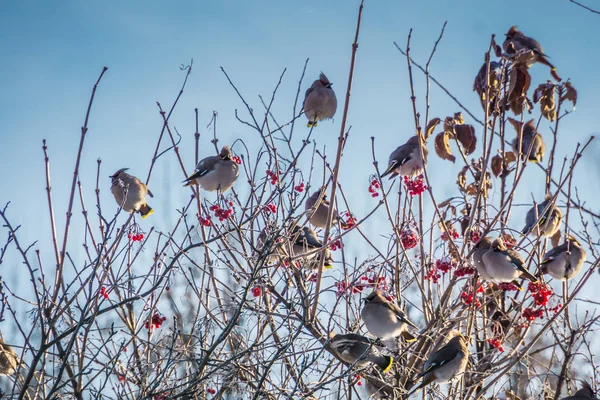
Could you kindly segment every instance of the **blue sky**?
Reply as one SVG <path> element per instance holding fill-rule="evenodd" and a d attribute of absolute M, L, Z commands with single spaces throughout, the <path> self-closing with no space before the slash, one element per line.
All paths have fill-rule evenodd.
<path fill-rule="evenodd" d="M 184 74 L 178 67 L 194 58 L 194 71 L 171 121 L 184 136 L 180 148 L 189 170 L 193 167 L 194 108 L 199 108 L 203 156 L 213 152 L 207 125 L 214 109 L 218 111 L 221 144 L 240 138 L 252 141 L 256 136 L 234 119 L 234 110 L 244 108 L 220 70 L 223 66 L 256 111 L 261 109 L 258 94 L 269 97 L 284 67 L 288 69 L 273 111 L 280 120 L 289 119 L 300 74 L 306 58 L 310 58 L 304 90 L 322 69 L 334 84 L 340 104 L 335 121 L 321 124 L 313 136 L 333 159 L 338 134 L 359 1 L 221 1 L 215 2 L 123 2 L 119 1 L 3 2 L 0 14 L 3 59 L 0 65 L 0 159 L 5 169 L 0 184 L 0 205 L 12 200 L 9 214 L 14 224 L 21 224 L 24 243 L 39 239 L 41 249 L 50 249 L 50 238 L 38 235 L 48 228 L 42 141 L 47 138 L 52 167 L 52 183 L 59 232 L 63 230 L 67 198 L 82 124 L 92 87 L 104 65 L 109 67 L 97 93 L 90 120 L 81 172 L 88 207 L 93 205 L 96 159 L 102 158 L 102 200 L 105 207 L 114 207 L 107 176 L 122 167 L 130 167 L 133 174 L 145 177 L 162 123 L 155 101 L 168 108 L 178 93 Z M 384 165 L 390 152 L 414 132 L 405 58 L 393 47 L 394 40 L 404 46 L 409 29 L 414 27 L 412 53 L 416 61 L 424 64 L 445 20 L 448 24 L 430 72 L 473 111 L 483 118 L 472 84 L 494 32 L 501 42 L 509 27 L 515 24 L 542 44 L 564 79 L 571 78 L 579 93 L 577 112 L 561 122 L 558 157 L 573 153 L 577 142 L 597 133 L 600 84 L 596 74 L 600 59 L 596 43 L 600 33 L 600 18 L 566 1 L 494 2 L 475 0 L 457 2 L 427 0 L 418 2 L 366 1 L 349 118 L 352 129 L 342 166 L 341 182 L 346 189 L 366 196 L 353 196 L 352 209 L 358 213 L 374 204 L 366 191 L 372 168 L 370 136 L 376 136 L 376 156 Z M 150 223 L 167 226 L 168 217 L 190 194 L 179 185 L 182 177 L 173 154 L 159 160 L 150 186 L 156 196 L 153 202 L 157 212 Z M 599 147 L 594 144 L 574 177 L 585 199 L 597 197 L 598 166 L 594 159 Z M 453 186 L 461 166 L 439 161 L 434 154 L 429 163 L 440 200 L 454 194 Z M 523 201 L 543 197 L 542 174 L 536 167 L 524 173 L 529 185 L 516 196 Z M 445 117 L 460 109 L 432 84 L 431 116 Z M 415 69 L 418 106 L 424 115 L 424 77 Z M 550 78 L 547 67 L 533 66 L 534 86 Z M 381 212 L 367 228 L 375 235 L 385 213 Z M 547 141 L 551 140 L 547 122 L 539 128 Z M 515 227 L 523 225 L 517 211 Z"/>

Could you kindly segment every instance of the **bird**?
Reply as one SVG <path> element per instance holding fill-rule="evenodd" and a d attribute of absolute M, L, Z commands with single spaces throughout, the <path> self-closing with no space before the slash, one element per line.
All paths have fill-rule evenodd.
<path fill-rule="evenodd" d="M 552 195 L 547 195 L 544 202 L 532 207 L 526 214 L 526 222 L 522 232 L 523 235 L 527 235 L 531 233 L 545 237 L 551 237 L 559 230 L 562 219 L 562 214 L 559 208 L 554 205 L 548 206 L 552 199 Z M 538 221 L 537 228 L 534 226 Z"/>
<path fill-rule="evenodd" d="M 4 343 L 3 339 L 0 339 L 0 375 L 4 375 L 6 376 L 14 374 L 20 362 L 18 357 L 14 350 L 8 345 Z"/>
<path fill-rule="evenodd" d="M 517 137 L 510 143 L 515 154 L 520 154 L 521 160 L 538 163 L 542 161 L 545 154 L 546 147 L 543 138 L 536 128 L 533 119 L 523 124 L 518 121 L 513 120 L 517 131 Z M 522 137 L 521 142 L 520 153 L 519 150 L 519 138 Z"/>
<path fill-rule="evenodd" d="M 361 316 L 369 333 L 374 336 L 380 339 L 387 339 L 397 337 L 407 330 L 407 324 L 414 328 L 418 328 L 408 319 L 405 314 L 398 305 L 387 301 L 380 290 L 373 290 L 364 300 L 365 303 L 361 311 Z"/>
<path fill-rule="evenodd" d="M 470 353 L 468 347 L 466 339 L 456 329 L 448 333 L 451 338 L 446 345 L 431 353 L 425 363 L 422 371 L 417 377 L 417 379 L 423 378 L 421 383 L 407 395 L 407 397 L 420 389 L 433 382 L 442 383 L 446 383 L 456 379 L 460 379 L 461 375 L 465 372 L 468 362 Z"/>
<path fill-rule="evenodd" d="M 576 238 L 568 234 L 567 240 L 563 244 L 553 248 L 547 252 L 544 256 L 540 266 L 540 272 L 543 274 L 550 274 L 553 278 L 565 281 L 571 279 L 581 271 L 586 258 L 586 252 Z"/>
<path fill-rule="evenodd" d="M 410 137 L 407 142 L 399 147 L 391 153 L 389 158 L 388 167 L 381 176 L 383 178 L 386 176 L 391 174 L 390 179 L 392 179 L 399 175 L 404 176 L 408 175 L 412 176 L 421 173 L 428 154 L 428 150 L 425 146 L 420 144 L 420 137 L 417 135 Z M 423 159 L 421 156 L 421 147 L 423 152 Z"/>
<path fill-rule="evenodd" d="M 576 392 L 573 396 L 569 396 L 564 398 L 561 399 L 563 400 L 578 400 L 593 399 L 597 399 L 596 394 L 591 387 L 589 383 L 585 382 L 584 381 L 582 385 L 583 387 Z"/>
<path fill-rule="evenodd" d="M 138 178 L 125 172 L 130 168 L 121 168 L 111 176 L 111 191 L 118 205 L 125 211 L 129 213 L 138 212 L 145 219 L 155 211 L 146 203 L 146 196 L 154 197 L 152 193 L 145 184 L 141 182 Z"/>
<path fill-rule="evenodd" d="M 393 357 L 381 355 L 375 346 L 375 342 L 359 334 L 349 333 L 351 334 L 336 334 L 330 341 L 331 347 L 340 358 L 347 363 L 362 367 L 370 363 L 377 365 L 383 372 L 389 371 L 393 364 Z"/>
<path fill-rule="evenodd" d="M 333 268 L 333 258 L 330 251 L 327 247 L 321 252 L 315 250 L 323 248 L 323 244 L 318 237 L 314 230 L 309 227 L 301 227 L 295 226 L 288 239 L 282 236 L 275 237 L 268 255 L 258 254 L 266 257 L 267 264 L 273 264 L 279 261 L 291 258 L 301 258 L 305 267 L 311 269 L 315 267 L 315 261 L 320 261 L 324 256 L 324 268 Z M 257 249 L 261 252 L 267 243 L 269 233 L 267 227 L 261 231 L 258 238 Z"/>
<path fill-rule="evenodd" d="M 488 272 L 484 262 L 483 261 L 483 255 L 491 248 L 492 244 L 492 240 L 488 237 L 484 237 L 474 246 L 474 250 L 472 254 L 472 258 L 476 269 L 483 280 L 487 281 L 491 281 L 493 280 L 491 276 Z"/>
<path fill-rule="evenodd" d="M 520 288 L 517 279 L 523 277 L 534 283 L 537 283 L 537 278 L 524 268 L 524 261 L 519 252 L 513 249 L 507 249 L 501 238 L 496 238 L 493 242 L 491 248 L 483 255 L 482 259 L 485 264 L 488 273 L 493 281 L 497 283 L 513 283 Z"/>
<path fill-rule="evenodd" d="M 556 69 L 553 64 L 548 61 L 548 57 L 544 52 L 539 42 L 534 39 L 524 35 L 516 26 L 512 26 L 506 34 L 506 38 L 503 44 L 503 49 L 507 54 L 514 55 L 522 51 L 529 51 L 533 52 L 533 57 L 526 62 L 526 66 L 529 67 L 537 62 L 546 65 L 551 68 L 553 75 L 559 82 L 561 81 L 560 77 L 556 74 Z"/>
<path fill-rule="evenodd" d="M 184 181 L 184 186 L 189 186 L 196 183 L 202 188 L 208 191 L 213 191 L 218 190 L 223 193 L 230 189 L 236 181 L 239 175 L 239 169 L 238 165 L 233 159 L 232 152 L 228 146 L 223 146 L 218 156 L 210 156 L 203 159 L 196 166 L 195 172 Z"/>
<path fill-rule="evenodd" d="M 325 228 L 329 209 L 331 205 L 327 198 L 325 191 L 325 187 L 322 187 L 313 193 L 306 201 L 305 206 L 305 210 L 313 213 L 309 220 L 312 225 L 318 228 Z M 332 219 L 332 224 L 336 224 L 339 221 L 342 228 L 346 228 L 347 224 L 342 220 L 337 211 L 334 208 Z M 318 202 L 319 204 L 315 211 L 314 209 Z"/>
<path fill-rule="evenodd" d="M 306 115 L 309 121 L 307 125 L 309 127 L 316 127 L 321 120 L 333 118 L 337 108 L 337 99 L 332 88 L 332 84 L 322 71 L 319 77 L 319 79 L 315 80 L 309 89 L 305 92 L 305 98 L 303 107 Z"/>

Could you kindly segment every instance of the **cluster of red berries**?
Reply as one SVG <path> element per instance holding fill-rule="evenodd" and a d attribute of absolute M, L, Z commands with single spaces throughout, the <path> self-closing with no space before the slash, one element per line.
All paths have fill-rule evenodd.
<path fill-rule="evenodd" d="M 481 238 L 481 231 L 477 230 L 472 230 L 470 233 L 470 239 L 472 243 L 478 243 Z"/>
<path fill-rule="evenodd" d="M 418 232 L 415 228 L 407 227 L 401 231 L 400 236 L 400 241 L 404 249 L 408 250 L 413 248 L 417 246 L 418 242 Z"/>
<path fill-rule="evenodd" d="M 337 239 L 337 240 L 331 243 L 330 248 L 333 251 L 335 251 L 342 248 L 343 247 L 341 239 Z"/>
<path fill-rule="evenodd" d="M 505 246 L 510 249 L 511 248 L 515 246 L 517 242 L 515 238 L 511 235 L 506 233 L 502 235 L 502 241 L 503 241 Z"/>
<path fill-rule="evenodd" d="M 346 211 L 341 214 L 344 215 L 345 223 L 345 225 L 343 227 L 343 229 L 347 230 L 351 228 L 356 225 L 357 221 L 357 218 L 352 215 L 349 211 Z"/>
<path fill-rule="evenodd" d="M 445 256 L 435 261 L 435 265 L 436 269 L 437 269 L 443 273 L 446 273 L 457 266 L 456 262 L 449 257 Z"/>
<path fill-rule="evenodd" d="M 337 295 L 340 296 L 344 295 L 347 291 L 349 291 L 353 294 L 358 294 L 362 292 L 367 286 L 367 285 L 360 284 L 354 285 L 349 284 L 347 281 L 339 281 L 335 283 L 335 284 L 337 291 Z M 316 281 L 316 276 L 315 279 Z"/>
<path fill-rule="evenodd" d="M 239 165 L 242 164 L 242 161 L 240 157 L 238 156 L 233 156 L 232 159 L 235 163 Z"/>
<path fill-rule="evenodd" d="M 118 379 L 120 382 L 124 382 L 126 379 L 124 375 L 118 374 L 117 377 L 118 375 Z"/>
<path fill-rule="evenodd" d="M 212 216 L 208 215 L 205 217 L 198 215 L 198 220 L 201 225 L 206 226 L 210 226 L 211 224 L 211 217 Z"/>
<path fill-rule="evenodd" d="M 213 205 L 209 207 L 209 210 L 214 212 L 214 216 L 218 218 L 220 222 L 221 222 L 226 219 L 230 218 L 233 213 L 233 201 L 232 203 L 231 201 L 227 203 L 229 204 L 230 208 L 226 209 L 222 209 L 218 204 Z"/>
<path fill-rule="evenodd" d="M 544 314 L 543 309 L 541 308 L 535 309 L 529 308 L 527 308 L 523 310 L 522 315 L 527 321 L 531 322 L 538 318 L 543 318 Z"/>
<path fill-rule="evenodd" d="M 385 291 L 389 290 L 389 286 L 387 284 L 387 280 L 385 276 L 378 275 L 373 273 L 369 268 L 367 271 L 367 275 L 362 276 L 360 280 L 364 282 L 364 286 L 371 287 L 375 287 Z"/>
<path fill-rule="evenodd" d="M 488 339 L 487 341 L 489 345 L 495 348 L 500 352 L 504 352 L 504 349 L 502 345 L 502 342 L 499 337 L 496 337 L 492 339 Z"/>
<path fill-rule="evenodd" d="M 305 184 L 303 182 L 298 185 L 294 186 L 294 190 L 299 193 L 302 193 L 305 189 Z"/>
<path fill-rule="evenodd" d="M 109 297 L 108 292 L 107 292 L 105 287 L 103 285 L 100 290 L 100 294 L 104 299 L 108 299 Z"/>
<path fill-rule="evenodd" d="M 511 282 L 507 282 L 509 283 L 499 283 L 498 286 L 501 290 L 506 291 L 518 291 L 519 289 L 519 287 L 513 283 Z"/>
<path fill-rule="evenodd" d="M 269 211 L 274 214 L 277 212 L 277 208 L 276 208 L 275 204 L 271 203 L 265 207 L 267 211 Z"/>
<path fill-rule="evenodd" d="M 270 181 L 271 184 L 274 185 L 279 181 L 279 174 L 268 169 L 266 172 L 267 176 Z"/>
<path fill-rule="evenodd" d="M 404 185 L 410 196 L 420 195 L 428 188 L 424 183 L 423 178 L 423 174 L 421 174 L 415 178 L 411 178 L 410 176 L 404 176 Z"/>
<path fill-rule="evenodd" d="M 352 379 L 356 385 L 361 386 L 363 385 L 362 380 L 362 378 L 360 374 L 354 374 Z"/>
<path fill-rule="evenodd" d="M 381 185 L 379 181 L 377 179 L 373 179 L 370 183 L 370 185 L 368 189 L 369 192 L 373 198 L 378 197 L 379 195 L 378 189 L 380 189 Z"/>
<path fill-rule="evenodd" d="M 454 274 L 457 277 L 463 277 L 467 275 L 471 275 L 475 273 L 476 269 L 472 266 L 467 264 L 468 265 L 464 265 L 459 268 L 455 269 Z"/>
<path fill-rule="evenodd" d="M 150 329 L 151 327 L 156 328 L 160 328 L 162 324 L 166 321 L 166 317 L 161 317 L 158 313 L 154 313 L 152 317 L 152 318 L 151 322 L 146 321 L 145 326 L 146 329 Z"/>
<path fill-rule="evenodd" d="M 206 392 L 212 395 L 216 394 L 216 390 L 212 388 L 208 388 L 207 387 Z"/>
<path fill-rule="evenodd" d="M 545 306 L 548 304 L 549 298 L 554 294 L 551 288 L 539 282 L 537 283 L 529 282 L 528 289 L 531 293 L 536 305 L 541 306 Z"/>
<path fill-rule="evenodd" d="M 251 291 L 252 294 L 255 298 L 260 296 L 262 292 L 260 286 L 255 286 Z"/>
<path fill-rule="evenodd" d="M 434 283 L 437 284 L 439 280 L 441 277 L 441 275 L 436 267 L 434 267 L 429 269 L 424 277 L 425 280 L 430 280 Z"/>
<path fill-rule="evenodd" d="M 460 297 L 464 304 L 468 306 L 474 303 L 475 307 L 479 308 L 480 306 L 481 308 L 481 303 L 479 299 L 476 295 L 476 293 L 473 293 L 472 289 L 466 291 L 462 291 Z M 476 292 L 479 293 L 479 290 Z"/>
<path fill-rule="evenodd" d="M 447 225 L 447 231 L 443 232 L 441 236 L 442 241 L 448 241 L 450 237 L 454 240 L 458 239 L 459 238 L 459 234 L 454 228 L 452 225 Z"/>
<path fill-rule="evenodd" d="M 144 239 L 144 235 L 143 233 L 133 234 L 129 233 L 131 234 L 128 234 L 128 239 L 129 239 L 135 242 L 137 241 L 141 241 Z"/>

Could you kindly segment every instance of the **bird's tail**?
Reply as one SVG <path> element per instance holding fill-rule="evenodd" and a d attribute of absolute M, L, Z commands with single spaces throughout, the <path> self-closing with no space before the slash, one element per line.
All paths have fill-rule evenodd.
<path fill-rule="evenodd" d="M 373 362 L 380 368 L 381 368 L 384 373 L 388 372 L 391 368 L 393 364 L 393 358 L 389 356 L 380 356 Z"/>
<path fill-rule="evenodd" d="M 146 204 L 144 204 L 140 207 L 139 212 L 142 217 L 142 218 L 146 218 L 150 215 L 154 213 L 154 211 L 151 207 Z"/>
<path fill-rule="evenodd" d="M 198 170 L 198 172 L 196 172 L 183 181 L 184 184 L 184 188 L 186 186 L 190 186 L 194 184 L 196 179 L 201 176 L 201 174 Z"/>
<path fill-rule="evenodd" d="M 546 65 L 551 68 L 551 73 L 555 80 L 559 82 L 563 81 L 562 80 L 558 74 L 557 75 L 556 69 L 553 64 L 549 62 L 546 55 L 542 54 L 543 55 L 538 55 L 537 60 L 540 63 Z"/>
<path fill-rule="evenodd" d="M 538 282 L 538 278 L 525 269 L 523 269 L 521 276 L 529 280 L 533 283 L 537 283 Z"/>
<path fill-rule="evenodd" d="M 318 123 L 317 121 L 310 121 L 307 123 L 307 127 L 311 128 L 312 127 L 317 127 Z"/>
<path fill-rule="evenodd" d="M 404 397 L 404 399 L 408 399 L 410 396 L 429 384 L 435 380 L 435 376 L 434 375 L 430 373 L 428 375 L 425 371 L 425 373 L 421 373 L 417 378 L 418 379 L 423 376 L 426 375 L 418 386 L 409 391 Z"/>
<path fill-rule="evenodd" d="M 403 331 L 400 336 L 408 343 L 411 343 L 417 340 L 417 337 L 407 331 Z"/>
<path fill-rule="evenodd" d="M 383 178 L 392 173 L 395 168 L 396 168 L 397 164 L 394 162 L 392 162 L 383 173 L 382 175 L 381 173 L 381 178 Z M 391 176 L 390 179 L 394 178 L 396 176 L 395 174 Z"/>

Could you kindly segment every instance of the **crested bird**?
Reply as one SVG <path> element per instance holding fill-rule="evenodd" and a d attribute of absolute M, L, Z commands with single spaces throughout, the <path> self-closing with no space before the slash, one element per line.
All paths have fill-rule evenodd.
<path fill-rule="evenodd" d="M 472 254 L 472 258 L 476 269 L 483 280 L 487 281 L 491 281 L 493 280 L 491 276 L 487 270 L 486 266 L 483 260 L 483 256 L 492 246 L 492 240 L 488 237 L 483 237 L 479 242 L 475 244 L 473 253 Z"/>
<path fill-rule="evenodd" d="M 433 382 L 444 383 L 461 378 L 465 371 L 467 366 L 470 353 L 468 347 L 466 339 L 458 331 L 454 330 L 450 332 L 451 338 L 448 343 L 430 354 L 424 365 L 423 370 L 417 377 L 417 379 L 422 378 L 422 382 L 416 388 L 411 390 L 407 396 L 415 392 Z"/>
<path fill-rule="evenodd" d="M 412 176 L 421 173 L 428 155 L 428 151 L 425 145 L 421 143 L 420 137 L 417 135 L 410 137 L 405 144 L 400 146 L 389 155 L 388 167 L 381 176 L 383 178 L 391 173 L 390 180 L 399 175 L 404 176 L 408 175 Z M 421 149 L 422 147 L 423 157 L 421 157 Z"/>
<path fill-rule="evenodd" d="M 352 333 L 348 334 L 337 334 L 331 339 L 330 343 L 332 348 L 339 357 L 348 364 L 354 364 L 360 368 L 370 363 L 377 365 L 383 372 L 387 372 L 392 367 L 393 361 L 392 357 L 381 355 L 375 346 L 375 342 L 361 335 Z"/>
<path fill-rule="evenodd" d="M 403 310 L 396 304 L 387 301 L 379 290 L 375 290 L 364 299 L 365 303 L 361 311 L 361 316 L 369 333 L 374 336 L 381 339 L 387 339 L 396 337 L 402 334 L 406 331 L 408 325 L 417 328 L 406 316 Z"/>
<path fill-rule="evenodd" d="M 581 271 L 586 258 L 586 252 L 574 236 L 569 235 L 563 244 L 553 248 L 544 255 L 543 260 L 540 265 L 540 272 L 543 274 L 549 274 L 556 279 L 565 281 L 571 279 Z"/>
<path fill-rule="evenodd" d="M 138 212 L 145 219 L 155 211 L 146 203 L 146 196 L 154 197 L 152 193 L 145 184 L 141 182 L 138 178 L 125 172 L 128 168 L 121 168 L 111 176 L 111 191 L 118 205 L 125 211 L 129 213 Z"/>
<path fill-rule="evenodd" d="M 515 154 L 520 154 L 520 159 L 538 163 L 542 161 L 545 154 L 545 143 L 542 136 L 539 133 L 536 128 L 533 119 L 523 124 L 520 122 L 509 118 L 514 125 L 517 132 L 517 137 L 511 141 L 511 146 Z M 519 140 L 521 147 L 520 146 L 521 152 L 519 152 Z"/>
<path fill-rule="evenodd" d="M 309 89 L 305 92 L 305 98 L 303 107 L 306 115 L 309 121 L 307 125 L 309 127 L 316 127 L 321 120 L 333 118 L 337 108 L 337 100 L 334 92 L 332 88 L 332 84 L 322 71 L 319 77 L 319 79 L 315 80 Z"/>
<path fill-rule="evenodd" d="M 306 201 L 305 206 L 305 210 L 313 213 L 309 221 L 312 225 L 318 228 L 325 228 L 328 214 L 331 205 L 327 198 L 324 186 L 311 195 Z M 341 218 L 334 207 L 332 219 L 332 224 L 336 224 L 338 220 L 343 228 L 347 226 L 345 222 Z M 317 204 L 316 210 L 313 210 Z"/>
<path fill-rule="evenodd" d="M 555 66 L 548 61 L 548 57 L 544 52 L 539 42 L 532 38 L 524 35 L 516 26 L 512 26 L 505 35 L 506 39 L 503 43 L 503 49 L 507 54 L 514 55 L 522 51 L 530 51 L 533 53 L 533 57 L 526 62 L 526 66 L 529 67 L 537 62 L 546 65 L 551 68 L 552 74 L 556 80 L 560 82 L 561 78 L 557 75 Z"/>
<path fill-rule="evenodd" d="M 536 284 L 537 278 L 524 268 L 524 261 L 519 252 L 513 249 L 508 249 L 500 237 L 493 241 L 491 248 L 483 255 L 482 259 L 485 264 L 488 273 L 493 281 L 497 283 L 513 283 L 519 287 L 517 280 L 522 277 L 527 279 Z"/>
<path fill-rule="evenodd" d="M 202 188 L 208 191 L 213 191 L 218 190 L 223 193 L 230 189 L 236 181 L 239 175 L 239 169 L 238 165 L 233 159 L 232 152 L 228 146 L 223 146 L 218 156 L 209 156 L 199 161 L 196 167 L 195 172 L 184 181 L 184 186 L 189 186 L 196 183 Z"/>
<path fill-rule="evenodd" d="M 597 399 L 596 394 L 588 382 L 583 382 L 582 387 L 582 388 L 577 391 L 573 396 L 569 396 L 561 399 L 564 400 L 576 400 Z"/>
<path fill-rule="evenodd" d="M 552 199 L 552 195 L 547 195 L 544 202 L 532 207 L 526 214 L 526 222 L 522 232 L 523 235 L 527 235 L 531 233 L 538 234 L 543 237 L 551 237 L 559 230 L 562 219 L 562 213 L 558 207 L 554 204 L 549 205 Z M 537 227 L 534 225 L 538 222 Z"/>

